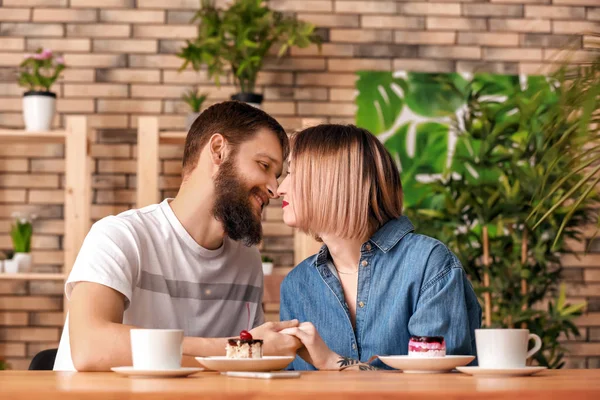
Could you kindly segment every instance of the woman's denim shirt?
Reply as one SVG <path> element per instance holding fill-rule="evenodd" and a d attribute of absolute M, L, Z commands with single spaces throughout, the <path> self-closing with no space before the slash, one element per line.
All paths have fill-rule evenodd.
<path fill-rule="evenodd" d="M 281 285 L 280 320 L 297 319 L 301 322 L 312 322 L 329 348 L 340 355 L 366 362 L 372 355 L 407 355 L 410 336 L 444 336 L 448 355 L 476 355 L 474 330 L 481 326 L 481 308 L 473 289 L 458 259 L 444 244 L 432 238 L 413 233 L 414 227 L 407 217 L 403 216 L 387 223 L 362 245 L 359 264 L 356 315 L 356 329 L 352 327 L 348 306 L 345 301 L 341 284 L 336 275 L 328 266 L 331 261 L 327 247 L 323 246 L 318 254 L 307 258 L 290 272 Z M 316 369 L 297 356 L 287 369 L 310 370 Z M 377 359 L 371 365 L 388 368 Z"/>

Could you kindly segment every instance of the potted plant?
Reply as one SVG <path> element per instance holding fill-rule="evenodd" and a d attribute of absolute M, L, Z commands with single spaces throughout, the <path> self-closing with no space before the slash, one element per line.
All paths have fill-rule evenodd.
<path fill-rule="evenodd" d="M 263 255 L 261 256 L 263 273 L 265 275 L 271 275 L 271 274 L 273 270 L 273 261 L 274 261 L 271 257 Z"/>
<path fill-rule="evenodd" d="M 467 106 L 454 122 L 458 138 L 452 166 L 442 179 L 430 184 L 433 189 L 429 209 L 418 205 L 408 211 L 418 226 L 418 231 L 436 237 L 449 246 L 462 262 L 484 306 L 484 326 L 499 328 L 526 328 L 540 336 L 543 342 L 542 350 L 533 356 L 535 363 L 552 368 L 562 368 L 567 350 L 560 339 L 579 335 L 574 319 L 582 314 L 586 303 L 570 304 L 566 301 L 565 287 L 561 284 L 561 254 L 567 253 L 563 239 L 580 239 L 579 227 L 592 221 L 599 197 L 595 194 L 586 197 L 586 202 L 575 203 L 585 192 L 578 183 L 584 174 L 577 168 L 575 149 L 580 149 L 583 143 L 574 136 L 559 135 L 549 136 L 547 130 L 540 128 L 550 121 L 558 122 L 554 117 L 562 108 L 562 88 L 544 77 L 528 77 L 526 89 L 522 89 L 516 77 L 482 76 L 463 88 Z M 487 96 L 498 81 L 506 81 L 506 98 Z M 528 217 L 534 209 L 548 217 L 537 225 Z M 563 120 L 558 129 L 568 132 L 576 128 L 576 121 Z M 564 195 L 573 206 L 572 214 L 566 207 L 553 207 Z M 555 242 L 561 223 L 568 214 L 572 217 L 565 226 L 562 238 Z M 553 191 L 552 185 L 561 182 L 561 190 Z"/>
<path fill-rule="evenodd" d="M 10 367 L 8 363 L 2 359 L 0 357 L 0 370 L 6 370 L 10 369 Z"/>
<path fill-rule="evenodd" d="M 561 102 L 541 128 L 546 133 L 548 138 L 543 149 L 550 167 L 543 181 L 549 184 L 542 186 L 546 191 L 539 191 L 537 200 L 543 201 L 556 197 L 550 210 L 544 210 L 537 206 L 529 217 L 537 226 L 543 223 L 558 209 L 564 209 L 568 211 L 561 223 L 555 241 L 559 241 L 574 214 L 580 206 L 599 193 L 597 189 L 600 178 L 600 120 L 598 113 L 600 109 L 600 55 L 596 57 L 584 66 L 573 65 L 567 57 L 551 77 L 559 83 Z M 565 180 L 554 182 L 549 181 L 548 177 L 559 172 L 564 159 L 572 163 L 572 170 Z M 570 186 L 570 181 L 574 176 L 578 178 L 574 188 Z M 600 33 L 591 33 L 591 37 L 600 38 Z M 597 223 L 600 224 L 600 214 L 596 213 Z"/>
<path fill-rule="evenodd" d="M 239 92 L 233 95 L 232 99 L 242 101 L 259 107 L 264 97 L 255 91 L 257 76 L 263 65 L 263 61 L 269 54 L 274 45 L 278 46 L 278 57 L 283 56 L 289 48 L 295 46 L 304 48 L 313 43 L 320 44 L 320 39 L 315 33 L 315 25 L 300 21 L 296 17 L 286 16 L 280 12 L 271 10 L 262 0 L 236 0 L 226 9 L 217 8 L 212 0 L 202 0 L 200 9 L 196 13 L 192 22 L 199 22 L 197 39 L 189 40 L 177 56 L 185 60 L 180 71 L 191 65 L 197 72 L 203 65 L 207 66 L 209 76 L 215 80 L 216 84 L 220 86 L 220 77 L 230 68 L 233 73 L 234 82 Z"/>
<path fill-rule="evenodd" d="M 32 266 L 31 245 L 31 239 L 33 231 L 33 222 L 37 216 L 34 214 L 25 215 L 20 213 L 13 213 L 14 222 L 11 228 L 10 233 L 13 245 L 14 255 L 13 259 L 18 265 L 19 272 L 29 272 Z"/>
<path fill-rule="evenodd" d="M 188 90 L 182 97 L 184 101 L 190 108 L 191 112 L 187 114 L 186 123 L 186 130 L 188 130 L 199 115 L 201 110 L 202 105 L 207 98 L 207 94 L 200 94 L 197 87 Z"/>
<path fill-rule="evenodd" d="M 20 66 L 18 81 L 19 85 L 27 89 L 23 96 L 23 113 L 26 131 L 45 131 L 50 130 L 51 124 L 55 113 L 56 93 L 50 91 L 50 88 L 59 77 L 65 66 L 63 57 L 54 55 L 50 49 L 39 49 L 34 54 L 26 54 L 24 59 Z"/>

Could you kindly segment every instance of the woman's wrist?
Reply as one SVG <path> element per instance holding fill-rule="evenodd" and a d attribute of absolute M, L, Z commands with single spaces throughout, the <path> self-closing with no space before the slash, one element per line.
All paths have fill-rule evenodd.
<path fill-rule="evenodd" d="M 339 365 L 340 355 L 332 351 L 330 351 L 322 368 L 317 368 L 320 370 L 335 370 L 335 371 L 339 370 L 340 366 Z"/>

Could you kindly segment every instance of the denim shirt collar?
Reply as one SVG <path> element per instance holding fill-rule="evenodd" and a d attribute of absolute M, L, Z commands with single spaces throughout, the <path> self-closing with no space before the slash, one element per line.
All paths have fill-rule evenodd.
<path fill-rule="evenodd" d="M 376 232 L 372 236 L 367 243 L 363 244 L 360 251 L 365 251 L 365 247 L 368 242 L 372 242 L 374 244 L 382 251 L 386 253 L 391 249 L 407 234 L 414 231 L 414 226 L 406 216 L 400 216 L 399 218 L 390 220 Z M 329 253 L 326 245 L 323 245 L 318 253 L 314 258 L 313 265 L 323 265 L 327 263 L 329 257 Z"/>

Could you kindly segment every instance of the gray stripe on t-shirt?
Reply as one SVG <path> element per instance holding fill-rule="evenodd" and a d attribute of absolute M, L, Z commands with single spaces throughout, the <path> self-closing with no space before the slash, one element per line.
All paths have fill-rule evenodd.
<path fill-rule="evenodd" d="M 259 303 L 261 295 L 261 288 L 255 286 L 230 283 L 203 283 L 166 279 L 164 276 L 150 273 L 142 270 L 138 286 L 142 289 L 154 292 L 168 294 L 173 298 L 185 298 L 203 300 L 224 300 L 243 301 Z"/>

